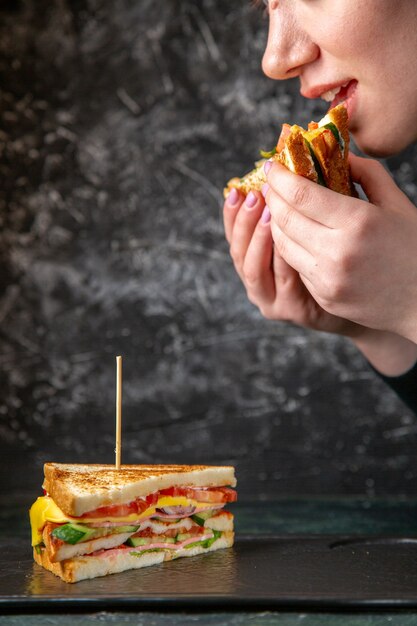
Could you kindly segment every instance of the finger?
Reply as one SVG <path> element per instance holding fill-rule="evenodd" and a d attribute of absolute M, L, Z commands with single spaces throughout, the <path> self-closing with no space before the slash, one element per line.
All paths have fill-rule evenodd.
<path fill-rule="evenodd" d="M 288 265 L 286 261 L 280 256 L 275 247 L 274 262 L 274 270 L 276 285 L 276 297 L 274 309 L 281 319 L 305 326 L 308 319 L 308 314 L 306 314 L 306 296 L 307 290 L 302 281 L 298 272 Z"/>
<path fill-rule="evenodd" d="M 289 205 L 305 216 L 329 228 L 338 228 L 346 220 L 346 214 L 350 214 L 354 208 L 354 204 L 362 201 L 338 193 L 291 172 L 279 163 L 274 162 L 268 173 L 268 184 Z"/>
<path fill-rule="evenodd" d="M 272 268 L 273 244 L 270 223 L 270 215 L 269 210 L 265 208 L 259 221 L 254 231 L 253 236 L 248 247 L 243 267 L 243 278 L 250 301 L 261 308 L 273 302 L 275 295 L 275 282 Z"/>
<path fill-rule="evenodd" d="M 260 192 L 249 192 L 249 193 L 237 214 L 233 226 L 231 238 L 230 252 L 236 269 L 243 280 L 242 270 L 247 250 L 255 229 L 264 207 L 264 200 Z"/>
<path fill-rule="evenodd" d="M 292 287 L 294 283 L 298 278 L 298 272 L 291 267 L 283 258 L 279 252 L 276 246 L 274 246 L 273 265 L 273 269 L 275 284 L 276 293 L 280 293 L 284 288 Z"/>
<path fill-rule="evenodd" d="M 223 219 L 226 239 L 230 245 L 233 230 L 233 226 L 237 215 L 240 208 L 245 198 L 239 191 L 233 188 L 230 192 L 224 204 L 223 211 Z"/>
<path fill-rule="evenodd" d="M 279 195 L 273 192 L 271 187 L 266 195 L 266 201 L 272 215 L 273 220 L 279 227 L 282 232 L 287 236 L 307 250 L 312 253 L 321 249 L 322 244 L 324 237 L 328 242 L 329 232 L 331 235 L 331 230 L 327 227 L 308 217 L 301 213 L 290 205 Z"/>
<path fill-rule="evenodd" d="M 360 185 L 371 203 L 382 206 L 391 204 L 391 195 L 395 194 L 395 199 L 398 203 L 398 194 L 400 191 L 389 173 L 380 162 L 373 159 L 359 157 L 350 153 L 349 162 L 353 180 Z"/>
<path fill-rule="evenodd" d="M 273 240 L 279 254 L 291 267 L 299 273 L 309 277 L 313 276 L 316 265 L 313 255 L 291 239 L 285 235 L 275 223 L 271 221 L 271 228 Z"/>
<path fill-rule="evenodd" d="M 280 319 L 289 321 L 306 326 L 305 297 L 306 289 L 301 280 L 299 273 L 290 266 L 281 256 L 277 251 L 275 246 L 274 263 L 274 270 L 276 286 L 276 299 L 275 306 L 279 305 L 279 313 Z"/>

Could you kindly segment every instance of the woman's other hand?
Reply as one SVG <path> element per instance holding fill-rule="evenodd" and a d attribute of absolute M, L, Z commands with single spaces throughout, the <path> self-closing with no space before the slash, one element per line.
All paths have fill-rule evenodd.
<path fill-rule="evenodd" d="M 273 164 L 268 173 L 268 190 L 265 197 L 272 215 L 271 229 L 277 252 L 296 272 L 318 306 L 338 318 L 349 320 L 363 326 L 395 333 L 417 343 L 417 212 L 415 207 L 398 187 L 380 163 L 351 155 L 352 178 L 363 187 L 369 201 L 343 196 L 293 174 L 278 164 Z"/>
<path fill-rule="evenodd" d="M 244 285 L 249 299 L 267 319 L 289 321 L 309 329 L 338 334 L 348 337 L 374 366 L 380 372 L 389 376 L 396 376 L 406 371 L 414 364 L 417 358 L 417 345 L 401 336 L 394 333 L 372 329 L 327 312 L 316 302 L 296 271 L 281 256 L 274 245 L 271 232 L 271 216 L 262 195 L 256 192 L 246 198 L 236 190 L 231 192 L 224 205 L 224 222 L 226 238 L 230 246 L 230 251 L 236 270 Z"/>

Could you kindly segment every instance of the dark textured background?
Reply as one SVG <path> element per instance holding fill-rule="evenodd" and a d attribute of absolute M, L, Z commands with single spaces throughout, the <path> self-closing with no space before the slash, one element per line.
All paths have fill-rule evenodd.
<path fill-rule="evenodd" d="M 268 24 L 245 0 L 28 1 L 2 2 L 0 34 L 1 107 L 0 352 L 1 483 L 4 489 L 37 490 L 44 461 L 114 462 L 115 354 L 124 356 L 123 455 L 124 462 L 207 462 L 236 464 L 242 497 L 294 494 L 416 494 L 416 461 L 417 429 L 414 415 L 378 380 L 352 346 L 342 338 L 305 331 L 291 325 L 265 321 L 247 299 L 230 261 L 221 223 L 221 190 L 225 180 L 250 168 L 259 148 L 270 148 L 283 120 L 304 123 L 324 112 L 323 104 L 300 100 L 297 83 L 276 84 L 261 75 L 260 63 Z M 400 185 L 414 200 L 417 196 L 413 166 L 417 153 L 413 150 L 387 162 Z"/>

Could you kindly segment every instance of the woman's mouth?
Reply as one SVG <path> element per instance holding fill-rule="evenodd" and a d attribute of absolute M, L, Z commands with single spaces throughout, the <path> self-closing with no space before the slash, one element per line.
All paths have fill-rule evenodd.
<path fill-rule="evenodd" d="M 358 82 L 357 80 L 351 80 L 346 83 L 339 86 L 333 89 L 331 89 L 321 94 L 321 98 L 330 103 L 330 107 L 328 108 L 333 108 L 339 104 L 343 102 L 348 110 L 349 117 L 351 116 L 352 108 L 352 103 L 354 94 L 355 94 Z"/>

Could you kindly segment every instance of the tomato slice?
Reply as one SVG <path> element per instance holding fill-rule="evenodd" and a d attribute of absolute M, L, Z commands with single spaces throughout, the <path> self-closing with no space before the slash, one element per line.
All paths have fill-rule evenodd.
<path fill-rule="evenodd" d="M 236 502 L 237 500 L 237 492 L 235 489 L 228 487 L 221 487 L 220 490 L 223 493 L 225 500 L 223 501 L 228 502 Z"/>
<path fill-rule="evenodd" d="M 279 137 L 276 149 L 278 153 L 282 151 L 283 150 L 285 146 L 285 142 L 291 131 L 291 127 L 289 124 L 285 123 L 282 126 L 280 137 Z"/>
<path fill-rule="evenodd" d="M 178 487 L 174 486 L 169 488 L 161 490 L 159 493 L 160 496 L 179 497 L 188 497 L 188 493 L 189 489 L 186 487 Z"/>
<path fill-rule="evenodd" d="M 118 504 L 100 507 L 83 515 L 81 519 L 103 518 L 112 517 L 125 517 L 134 514 L 140 515 L 150 507 L 156 504 L 158 497 L 158 493 L 154 493 L 143 499 L 139 498 L 129 503 L 123 504 Z"/>
<path fill-rule="evenodd" d="M 175 497 L 184 497 L 201 502 L 219 503 L 234 502 L 237 500 L 237 493 L 234 489 L 227 487 L 204 488 L 194 487 L 172 487 L 161 491 L 160 490 L 160 495 Z"/>

